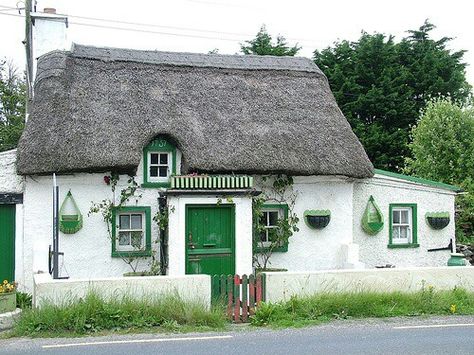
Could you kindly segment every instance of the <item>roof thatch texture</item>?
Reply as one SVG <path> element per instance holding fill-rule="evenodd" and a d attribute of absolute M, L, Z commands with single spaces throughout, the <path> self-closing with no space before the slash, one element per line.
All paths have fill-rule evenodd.
<path fill-rule="evenodd" d="M 284 173 L 296 175 L 342 175 L 354 177 L 371 177 L 374 169 L 365 152 L 336 103 L 325 76 L 311 60 L 305 58 L 258 56 L 190 54 L 88 47 L 75 45 L 71 52 L 52 52 L 39 58 L 34 100 L 28 123 L 19 145 L 18 156 L 18 171 L 22 174 L 37 174 L 87 171 L 134 170 L 140 162 L 143 147 L 158 135 L 165 135 L 172 139 L 182 152 L 184 172 L 191 171 L 207 172 Z"/>

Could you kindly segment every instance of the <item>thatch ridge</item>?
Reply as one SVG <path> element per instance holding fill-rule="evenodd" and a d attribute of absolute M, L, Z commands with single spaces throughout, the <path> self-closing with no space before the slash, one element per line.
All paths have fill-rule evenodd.
<path fill-rule="evenodd" d="M 234 56 L 174 54 L 171 59 L 167 53 L 145 51 L 147 59 L 140 62 L 144 51 L 123 50 L 115 49 L 110 57 L 104 57 L 104 53 L 111 53 L 111 49 L 98 49 L 94 47 L 75 46 L 74 52 L 53 52 L 39 59 L 35 96 L 29 120 L 19 145 L 18 156 L 18 171 L 23 174 L 63 173 L 81 171 L 136 170 L 141 158 L 143 147 L 158 135 L 168 135 L 176 142 L 183 155 L 183 171 L 262 173 L 286 173 L 294 175 L 342 175 L 354 177 L 369 177 L 373 175 L 373 167 L 361 145 L 337 105 L 324 75 L 310 60 L 290 57 L 263 59 L 257 56 Z"/>

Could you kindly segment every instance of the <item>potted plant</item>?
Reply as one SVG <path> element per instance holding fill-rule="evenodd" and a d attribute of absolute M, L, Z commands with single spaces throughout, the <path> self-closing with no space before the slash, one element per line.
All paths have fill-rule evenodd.
<path fill-rule="evenodd" d="M 331 214 L 329 210 L 308 210 L 304 212 L 304 220 L 307 225 L 308 226 L 313 229 L 320 229 L 324 228 L 329 224 L 330 220 L 330 216 Z"/>
<path fill-rule="evenodd" d="M 0 313 L 13 312 L 16 308 L 16 283 L 12 282 L 11 284 L 8 280 L 4 280 L 0 286 Z"/>
<path fill-rule="evenodd" d="M 444 228 L 449 224 L 450 220 L 449 212 L 428 212 L 426 215 L 426 219 L 428 224 L 434 229 L 439 230 Z"/>

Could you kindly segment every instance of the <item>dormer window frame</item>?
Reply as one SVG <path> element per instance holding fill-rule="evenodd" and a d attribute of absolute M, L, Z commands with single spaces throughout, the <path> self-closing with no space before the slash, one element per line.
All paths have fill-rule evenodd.
<path fill-rule="evenodd" d="M 176 175 L 176 147 L 173 145 L 166 139 L 162 137 L 157 137 L 148 144 L 143 150 L 143 182 L 141 186 L 153 188 L 160 187 L 169 187 L 171 176 Z M 166 177 L 161 176 L 164 167 L 167 167 L 166 173 L 167 173 Z M 162 158 L 167 155 L 166 163 Z M 151 154 L 156 154 L 155 159 Z M 151 176 L 154 169 L 153 175 L 157 176 Z"/>

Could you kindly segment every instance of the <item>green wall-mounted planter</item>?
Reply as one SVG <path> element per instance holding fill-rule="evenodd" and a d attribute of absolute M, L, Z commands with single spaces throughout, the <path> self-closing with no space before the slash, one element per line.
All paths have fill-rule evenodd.
<path fill-rule="evenodd" d="M 384 223 L 384 218 L 382 213 L 380 209 L 374 199 L 372 195 L 370 197 L 363 215 L 361 223 L 362 228 L 367 234 L 371 235 L 375 235 L 383 229 Z"/>
<path fill-rule="evenodd" d="M 83 224 L 83 217 L 70 191 L 66 194 L 66 197 L 61 206 L 59 213 L 59 227 L 60 231 L 66 234 L 73 234 L 77 232 L 82 228 Z M 70 209 L 72 212 L 67 213 L 64 212 L 68 204 L 70 204 Z"/>
<path fill-rule="evenodd" d="M 449 212 L 430 212 L 426 213 L 426 220 L 430 227 L 436 230 L 439 230 L 444 228 L 449 224 L 450 220 Z"/>
<path fill-rule="evenodd" d="M 326 227 L 329 223 L 330 222 L 331 214 L 329 210 L 306 210 L 304 213 L 304 220 L 307 226 L 313 229 L 322 229 Z"/>

